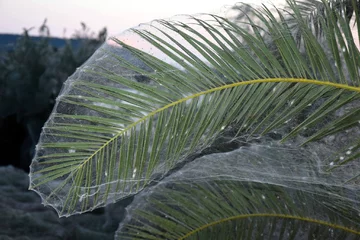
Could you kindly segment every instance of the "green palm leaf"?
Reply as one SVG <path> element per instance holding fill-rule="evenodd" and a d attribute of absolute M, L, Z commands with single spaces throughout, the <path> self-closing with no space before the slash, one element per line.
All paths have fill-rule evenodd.
<path fill-rule="evenodd" d="M 357 201 L 350 196 L 356 192 L 349 185 L 340 187 L 333 185 L 343 175 L 328 175 L 319 173 L 316 167 L 316 155 L 304 149 L 278 144 L 268 139 L 266 146 L 257 144 L 228 153 L 208 155 L 198 159 L 167 178 L 163 179 L 162 183 L 138 195 L 128 209 L 128 218 L 120 224 L 115 239 L 314 239 L 356 239 L 360 236 L 359 227 L 359 216 L 355 214 Z"/>
<path fill-rule="evenodd" d="M 144 29 L 133 29 L 134 33 L 166 57 L 165 61 L 116 39 L 106 44 L 81 68 L 67 81 L 58 99 L 53 113 L 44 128 L 31 169 L 30 178 L 30 187 L 41 195 L 45 204 L 53 206 L 61 216 L 87 211 L 138 193 L 149 185 L 154 184 L 189 161 L 194 153 L 200 153 L 225 131 L 232 131 L 234 138 L 241 136 L 247 141 L 277 131 L 283 135 L 283 141 L 300 136 L 298 145 L 323 139 L 327 136 L 350 129 L 356 133 L 360 119 L 357 101 L 360 96 L 359 77 L 359 54 L 346 21 L 342 16 L 331 10 L 325 1 L 328 21 L 322 21 L 323 37 L 319 39 L 309 26 L 294 1 L 289 1 L 293 15 L 278 10 L 276 17 L 273 11 L 267 8 L 251 10 L 255 18 L 248 19 L 244 26 L 236 24 L 227 19 L 212 15 L 196 18 L 191 17 L 187 22 L 157 21 Z M 292 17 L 300 30 L 302 42 L 300 48 L 286 18 Z M 355 162 L 358 152 L 354 151 L 348 158 L 337 162 L 329 160 L 327 165 L 332 167 Z M 349 136 L 350 145 L 339 145 L 339 151 L 359 143 L 358 135 Z M 345 106 L 350 107 L 346 113 L 338 116 L 333 113 Z M 358 178 L 355 172 L 349 179 L 352 185 Z M 137 75 L 149 81 L 136 81 Z M 113 43 L 119 44 L 121 48 L 114 47 Z"/>

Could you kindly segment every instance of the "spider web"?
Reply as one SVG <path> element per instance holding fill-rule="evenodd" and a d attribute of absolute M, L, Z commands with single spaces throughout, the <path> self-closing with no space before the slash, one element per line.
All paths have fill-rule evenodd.
<path fill-rule="evenodd" d="M 278 142 L 292 127 L 294 119 L 285 122 L 278 132 L 273 131 L 266 136 L 236 136 L 236 126 L 224 127 L 220 135 L 209 137 L 215 142 L 211 145 L 206 143 L 200 144 L 195 151 L 195 155 L 184 155 L 178 160 L 176 166 L 171 171 L 167 171 L 165 162 L 161 162 L 158 167 L 154 169 L 154 174 L 148 178 L 144 176 L 141 181 L 152 181 L 146 189 L 136 189 L 132 187 L 124 187 L 124 191 L 116 191 L 118 181 L 92 180 L 89 186 L 79 186 L 78 199 L 74 213 L 82 213 L 118 201 L 123 198 L 136 195 L 135 200 L 129 205 L 127 218 L 119 225 L 118 238 L 126 231 L 126 225 L 131 222 L 137 210 L 146 208 L 151 205 L 151 199 L 159 197 L 168 188 L 179 183 L 187 185 L 217 181 L 229 181 L 241 183 L 257 183 L 278 186 L 291 191 L 297 191 L 315 194 L 324 198 L 330 195 L 336 204 L 341 207 L 343 201 L 356 214 L 360 213 L 359 204 L 359 188 L 357 182 L 345 182 L 358 173 L 359 167 L 356 161 L 350 164 L 338 166 L 333 172 L 327 172 L 327 168 L 336 166 L 335 156 L 341 159 L 336 153 L 353 140 L 358 138 L 359 128 L 355 127 L 352 131 L 331 136 L 303 147 L 299 147 L 305 138 L 300 136 L 284 145 Z M 66 142 L 68 138 L 56 136 L 56 131 L 51 128 L 55 122 L 65 124 L 69 122 L 83 124 L 85 120 L 62 118 L 58 119 L 57 114 L 78 115 L 86 115 L 94 117 L 105 116 L 95 110 L 65 103 L 63 99 L 67 96 L 90 97 L 83 89 L 79 89 L 79 83 L 98 84 L 123 90 L 130 93 L 142 95 L 138 91 L 100 76 L 96 76 L 90 72 L 99 70 L 96 66 L 136 82 L 140 82 L 150 85 L 157 84 L 150 80 L 149 76 L 155 77 L 162 74 L 180 73 L 184 70 L 181 66 L 132 31 L 128 31 L 116 37 L 124 42 L 178 68 L 168 71 L 157 72 L 146 65 L 124 48 L 118 46 L 114 41 L 109 39 L 92 57 L 67 80 L 58 98 L 52 114 L 46 124 L 40 140 L 30 176 L 30 182 L 39 177 L 46 176 L 42 172 L 32 173 L 37 170 L 41 170 L 42 156 L 54 154 L 78 153 L 78 149 L 66 146 L 62 149 L 42 148 L 43 143 L 60 142 Z M 54 207 L 60 215 L 71 215 L 60 212 L 68 200 L 67 195 L 76 177 L 65 176 L 42 185 L 36 190 L 43 199 L 44 204 Z M 97 94 L 117 103 L 90 101 L 91 107 L 101 107 L 110 110 L 119 110 L 119 104 L 130 104 L 98 92 Z M 165 37 L 159 31 L 167 31 L 164 27 L 155 22 L 142 25 L 136 30 L 152 31 L 159 37 Z M 115 56 L 120 56 L 132 64 L 142 69 L 146 74 L 140 74 L 125 68 L 117 63 Z M 102 133 L 101 137 L 110 139 L 126 126 L 120 124 Z M 120 184 L 139 183 L 134 178 L 138 170 L 130 167 L 126 173 L 128 177 Z M 89 198 L 95 196 L 99 199 L 107 199 L 98 203 L 94 200 L 92 207 L 88 209 L 82 209 L 82 204 Z M 179 16 L 171 20 L 175 22 L 185 22 L 190 25 L 195 23 L 187 16 Z M 195 53 L 200 53 L 187 43 L 182 42 L 186 48 Z M 112 167 L 116 173 L 121 167 L 119 163 Z M 142 117 L 134 116 L 131 120 L 135 122 Z M 159 152 L 160 160 L 165 156 L 165 152 Z M 70 179 L 70 183 L 64 183 L 65 179 Z M 63 187 L 58 191 L 54 192 L 59 186 Z M 109 173 L 104 171 L 105 179 Z M 122 149 L 118 148 L 114 152 L 118 152 Z M 199 105 L 203 98 L 199 98 Z M 143 116 L 149 112 L 142 112 Z M 140 128 L 134 130 L 140 132 Z M 201 140 L 207 137 L 203 136 Z"/>

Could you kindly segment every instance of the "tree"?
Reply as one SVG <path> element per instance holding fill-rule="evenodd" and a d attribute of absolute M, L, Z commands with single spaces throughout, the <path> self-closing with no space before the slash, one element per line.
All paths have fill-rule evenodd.
<path fill-rule="evenodd" d="M 23 35 L 19 37 L 14 47 L 11 51 L 5 53 L 0 60 L 0 131 L 3 137 L 0 143 L 5 146 L 0 161 L 2 165 L 11 164 L 27 171 L 34 155 L 35 146 L 38 141 L 42 127 L 49 116 L 54 105 L 55 99 L 59 92 L 64 82 L 76 69 L 76 67 L 84 63 L 105 40 L 107 32 L 105 28 L 100 31 L 97 38 L 90 39 L 90 34 L 86 35 L 79 31 L 75 32 L 79 35 L 77 40 L 68 40 L 63 48 L 51 43 L 55 40 L 50 37 L 50 31 L 47 25 L 46 18 L 39 29 L 40 39 L 31 38 L 29 34 L 31 29 L 25 29 Z M 87 33 L 90 29 L 86 27 L 83 31 Z M 11 132 L 11 137 L 7 136 L 7 132 Z M 73 45 L 77 45 L 73 50 Z M 16 129 L 19 133 L 13 131 Z"/>
<path fill-rule="evenodd" d="M 360 236 L 359 196 L 359 125 L 360 119 L 359 96 L 359 51 L 356 46 L 348 19 L 352 16 L 357 24 L 359 20 L 359 4 L 355 1 L 345 1 L 335 4 L 324 1 L 297 2 L 288 0 L 286 10 L 246 7 L 246 12 L 236 24 L 228 19 L 213 15 L 189 18 L 188 22 L 157 20 L 147 27 L 132 31 L 153 47 L 149 52 L 140 50 L 118 39 L 111 39 L 123 48 L 106 45 L 68 81 L 58 99 L 54 112 L 44 128 L 30 172 L 30 188 L 42 196 L 44 204 L 53 206 L 61 217 L 84 212 L 130 196 L 136 196 L 128 208 L 128 215 L 120 225 L 116 237 L 120 239 L 316 239 L 355 239 Z M 137 81 L 139 74 L 145 76 L 149 81 Z M 162 52 L 161 58 L 151 55 Z M 232 150 L 226 153 L 210 154 Z"/>

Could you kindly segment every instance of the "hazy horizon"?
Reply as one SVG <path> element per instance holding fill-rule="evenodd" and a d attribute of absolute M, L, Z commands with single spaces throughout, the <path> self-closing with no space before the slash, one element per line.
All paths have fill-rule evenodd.
<path fill-rule="evenodd" d="M 107 28 L 109 35 L 116 35 L 124 31 L 141 23 L 149 22 L 155 19 L 164 18 L 170 18 L 178 14 L 217 13 L 221 11 L 226 5 L 231 6 L 240 0 L 227 0 L 223 1 L 209 0 L 202 0 L 192 1 L 188 0 L 176 1 L 157 0 L 149 1 L 128 1 L 124 5 L 120 1 L 108 0 L 99 1 L 97 0 L 78 0 L 76 1 L 68 0 L 0 0 L 0 33 L 19 34 L 23 33 L 24 28 L 28 29 L 33 28 L 29 33 L 34 36 L 39 35 L 38 29 L 46 18 L 51 37 L 70 38 L 76 30 L 82 29 L 80 23 L 84 22 L 96 35 L 103 27 Z M 254 0 L 258 3 L 265 2 L 260 0 Z"/>

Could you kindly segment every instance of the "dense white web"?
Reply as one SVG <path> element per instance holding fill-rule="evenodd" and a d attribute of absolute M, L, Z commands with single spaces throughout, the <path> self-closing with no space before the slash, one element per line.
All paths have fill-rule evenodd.
<path fill-rule="evenodd" d="M 229 88 L 202 94 L 206 90 L 248 79 L 270 78 L 269 70 L 265 64 L 260 64 L 263 56 L 243 45 L 239 45 L 240 57 L 231 59 L 235 43 L 244 39 L 236 35 L 220 40 L 218 36 L 228 34 L 229 25 L 222 25 L 213 16 L 198 15 L 194 16 L 178 16 L 166 22 L 156 21 L 128 31 L 106 42 L 96 53 L 65 82 L 52 114 L 44 127 L 30 174 L 30 187 L 42 197 L 44 204 L 54 207 L 61 217 L 81 213 L 136 195 L 134 202 L 129 205 L 127 218 L 119 225 L 118 238 L 127 232 L 127 224 L 131 224 L 138 211 L 152 209 L 153 201 L 166 196 L 171 204 L 186 208 L 167 192 L 172 186 L 206 184 L 228 181 L 236 185 L 257 184 L 278 187 L 296 197 L 300 193 L 311 195 L 318 205 L 325 208 L 334 202 L 334 208 L 351 210 L 354 215 L 360 214 L 358 181 L 349 181 L 360 172 L 358 161 L 343 165 L 344 161 L 359 151 L 359 146 L 348 147 L 359 139 L 359 124 L 352 124 L 348 132 L 336 133 L 302 146 L 307 137 L 334 120 L 358 110 L 358 102 L 345 103 L 335 112 L 327 115 L 315 124 L 299 130 L 297 135 L 284 143 L 279 141 L 317 110 L 338 102 L 332 101 L 332 89 L 324 87 L 268 82 L 258 86 L 254 84 L 240 88 Z M 171 39 L 162 51 L 147 41 L 146 37 L 156 39 L 160 43 L 165 39 Z M 258 128 L 256 124 L 266 120 L 277 127 L 267 132 L 264 125 Z M 169 23 L 181 28 L 192 41 L 170 28 Z M 268 51 L 276 57 L 283 57 L 275 47 Z M 288 35 L 275 36 L 272 41 L 292 36 Z M 238 70 L 235 66 L 241 67 L 249 63 L 248 69 Z M 338 212 L 341 216 L 352 222 L 348 215 Z M 259 74 L 249 69 L 257 65 Z M 319 220 L 326 221 L 328 216 L 320 215 Z M 121 48 L 117 40 L 129 45 Z M 221 59 L 233 60 L 232 66 Z M 251 23 L 243 27 L 251 32 Z M 266 31 L 256 33 L 267 36 Z M 329 200 L 322 204 L 320 198 Z M 298 204 L 299 198 L 295 198 L 294 203 Z M 286 117 L 293 111 L 293 117 Z M 210 113 L 202 117 L 200 113 Z M 268 197 L 264 193 L 262 201 Z M 272 114 L 274 109 L 280 112 Z M 138 33 L 144 34 L 142 39 Z"/>

